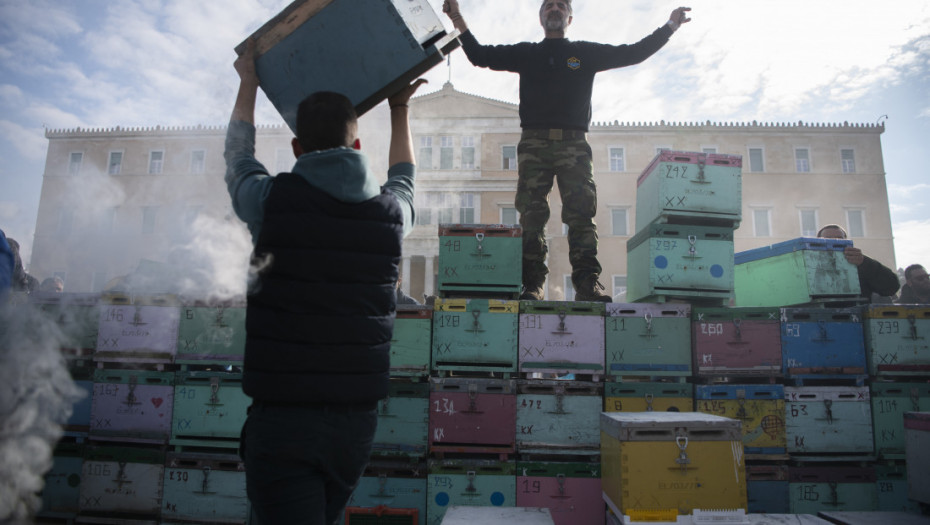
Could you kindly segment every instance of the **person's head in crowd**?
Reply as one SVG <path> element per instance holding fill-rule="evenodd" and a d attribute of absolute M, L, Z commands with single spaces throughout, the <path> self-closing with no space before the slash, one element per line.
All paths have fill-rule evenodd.
<path fill-rule="evenodd" d="M 829 224 L 824 226 L 818 231 L 817 236 L 818 238 L 839 239 L 847 239 L 847 233 L 845 229 L 840 226 L 836 224 Z"/>
<path fill-rule="evenodd" d="M 44 279 L 39 287 L 39 291 L 44 292 L 55 292 L 59 293 L 63 292 L 64 285 L 62 280 L 59 276 L 55 276 Z"/>
<path fill-rule="evenodd" d="M 925 268 L 919 264 L 912 264 L 905 269 L 905 276 L 906 284 L 920 296 L 926 296 L 930 295 L 930 278 Z"/>

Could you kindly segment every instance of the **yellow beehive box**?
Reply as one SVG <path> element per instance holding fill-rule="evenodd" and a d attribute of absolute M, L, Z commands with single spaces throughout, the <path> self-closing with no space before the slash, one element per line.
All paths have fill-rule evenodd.
<path fill-rule="evenodd" d="M 694 509 L 746 509 L 747 503 L 744 454 L 739 420 L 695 412 L 601 412 L 601 437 L 602 489 L 605 502 L 615 513 L 628 515 L 646 510 L 672 510 L 683 515 L 691 514 Z"/>

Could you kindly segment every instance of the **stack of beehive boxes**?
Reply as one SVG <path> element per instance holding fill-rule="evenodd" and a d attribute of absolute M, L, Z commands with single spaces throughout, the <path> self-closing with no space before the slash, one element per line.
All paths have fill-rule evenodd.
<path fill-rule="evenodd" d="M 172 295 L 131 296 L 118 294 L 101 296 L 57 294 L 33 296 L 33 302 L 57 322 L 69 338 L 64 344 L 74 380 L 88 392 L 65 425 L 66 433 L 55 452 L 53 469 L 47 474 L 40 519 L 76 519 L 98 523 L 131 523 L 159 516 L 165 521 L 197 521 L 238 524 L 248 520 L 248 503 L 245 493 L 244 467 L 235 450 L 249 400 L 241 391 L 241 364 L 244 348 L 244 305 L 241 301 L 209 304 L 183 301 Z"/>

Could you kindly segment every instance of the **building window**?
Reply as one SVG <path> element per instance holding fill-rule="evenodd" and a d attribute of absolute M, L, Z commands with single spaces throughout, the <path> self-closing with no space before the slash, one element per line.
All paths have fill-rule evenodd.
<path fill-rule="evenodd" d="M 63 208 L 59 210 L 56 233 L 59 238 L 66 238 L 71 234 L 74 217 L 74 210 L 70 208 Z"/>
<path fill-rule="evenodd" d="M 155 229 L 156 216 L 157 212 L 157 207 L 151 206 L 147 206 L 142 209 L 143 213 L 142 220 L 142 233 L 147 234 L 154 233 Z"/>
<path fill-rule="evenodd" d="M 810 166 L 809 149 L 805 148 L 796 148 L 795 151 L 796 171 L 799 173 L 803 173 L 810 172 Z"/>
<path fill-rule="evenodd" d="M 717 148 L 715 147 L 703 147 L 701 151 L 705 154 L 716 154 L 717 152 Z"/>
<path fill-rule="evenodd" d="M 475 169 L 475 157 L 474 136 L 466 136 L 462 138 L 462 169 Z"/>
<path fill-rule="evenodd" d="M 190 174 L 200 174 L 204 173 L 205 169 L 205 150 L 195 150 L 191 152 Z"/>
<path fill-rule="evenodd" d="M 290 172 L 294 164 L 295 159 L 293 149 L 285 148 L 276 148 L 275 153 L 275 173 L 283 173 Z"/>
<path fill-rule="evenodd" d="M 858 209 L 850 209 L 846 211 L 849 238 L 860 238 L 865 237 L 865 227 L 864 210 Z"/>
<path fill-rule="evenodd" d="M 659 145 L 655 147 L 655 150 L 656 156 L 664 151 L 670 151 L 674 148 L 670 145 Z"/>
<path fill-rule="evenodd" d="M 164 151 L 151 151 L 150 154 L 148 174 L 161 174 L 163 171 Z"/>
<path fill-rule="evenodd" d="M 453 169 L 453 138 L 449 136 L 442 136 L 440 139 L 440 169 L 445 170 Z"/>
<path fill-rule="evenodd" d="M 621 302 L 625 300 L 625 296 L 627 289 L 627 275 L 613 275 L 613 285 L 612 296 L 615 302 Z"/>
<path fill-rule="evenodd" d="M 564 223 L 563 222 L 561 226 L 562 236 L 567 236 L 569 232 L 569 228 L 568 224 Z"/>
<path fill-rule="evenodd" d="M 108 175 L 119 175 L 121 172 L 121 166 L 123 157 L 123 153 L 118 151 L 114 151 L 109 153 L 108 167 Z"/>
<path fill-rule="evenodd" d="M 519 217 L 517 212 L 515 208 L 511 207 L 502 207 L 500 210 L 500 220 L 501 224 L 514 225 L 519 223 Z"/>
<path fill-rule="evenodd" d="M 771 235 L 770 219 L 771 219 L 770 209 L 753 209 L 753 221 L 754 235 L 757 237 L 770 237 Z"/>
<path fill-rule="evenodd" d="M 432 169 L 432 137 L 424 136 L 426 137 L 420 137 L 420 144 L 418 156 L 418 165 L 424 169 Z"/>
<path fill-rule="evenodd" d="M 464 193 L 460 195 L 459 222 L 463 224 L 475 224 L 475 194 L 471 193 Z"/>
<path fill-rule="evenodd" d="M 70 176 L 78 176 L 80 173 L 83 157 L 83 152 L 71 152 L 69 159 L 69 165 L 68 172 Z"/>
<path fill-rule="evenodd" d="M 109 207 L 104 210 L 100 218 L 99 233 L 106 234 L 112 233 L 115 220 L 115 216 L 117 211 L 117 207 Z"/>
<path fill-rule="evenodd" d="M 629 208 L 615 208 L 611 210 L 612 235 L 617 236 L 628 236 L 629 234 L 628 222 Z"/>
<path fill-rule="evenodd" d="M 763 152 L 763 148 L 749 148 L 749 164 L 750 172 L 764 172 Z"/>
<path fill-rule="evenodd" d="M 570 274 L 566 274 L 568 275 L 563 275 L 564 293 L 563 300 L 568 301 L 574 300 L 575 293 L 574 291 L 572 279 Z"/>
<path fill-rule="evenodd" d="M 609 150 L 609 171 L 614 172 L 621 172 L 625 171 L 625 161 L 624 148 L 620 147 L 611 147 Z"/>
<path fill-rule="evenodd" d="M 804 237 L 816 237 L 818 230 L 818 225 L 819 223 L 816 209 L 799 209 L 800 219 L 800 234 Z"/>
<path fill-rule="evenodd" d="M 502 170 L 517 170 L 517 155 L 516 146 L 502 146 Z"/>
<path fill-rule="evenodd" d="M 850 149 L 842 149 L 841 153 L 842 173 L 856 173 L 856 170 L 854 154 L 854 150 Z"/>

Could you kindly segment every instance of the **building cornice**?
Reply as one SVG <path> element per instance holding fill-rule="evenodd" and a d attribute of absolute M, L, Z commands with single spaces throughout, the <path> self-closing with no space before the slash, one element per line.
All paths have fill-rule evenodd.
<path fill-rule="evenodd" d="M 127 127 L 117 126 L 109 128 L 86 128 L 80 127 L 68 129 L 45 129 L 45 138 L 96 138 L 119 137 L 139 137 L 205 135 L 225 135 L 228 125 L 157 126 L 150 127 Z M 277 124 L 273 125 L 256 125 L 256 131 L 263 133 L 281 131 L 291 135 L 289 128 L 284 124 Z"/>
<path fill-rule="evenodd" d="M 793 131 L 803 130 L 808 131 L 823 131 L 833 133 L 840 131 L 883 133 L 885 128 L 883 123 L 879 124 L 871 123 L 850 123 L 846 121 L 842 123 L 808 123 L 801 121 L 794 123 L 770 122 L 716 122 L 708 120 L 702 123 L 698 122 L 668 122 L 661 120 L 657 122 L 593 122 L 590 127 L 590 131 L 705 131 L 709 130 L 718 131 L 736 130 L 741 132 L 752 131 L 761 131 L 768 132 L 780 130 Z"/>

